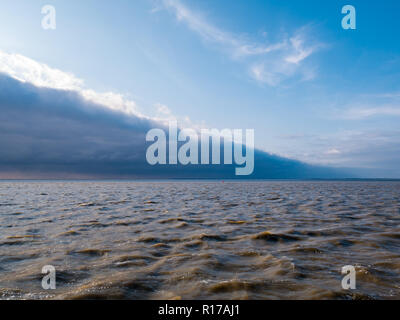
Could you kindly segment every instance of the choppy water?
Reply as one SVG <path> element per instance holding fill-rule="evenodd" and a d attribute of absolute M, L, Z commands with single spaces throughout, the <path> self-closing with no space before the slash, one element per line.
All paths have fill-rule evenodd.
<path fill-rule="evenodd" d="M 360 299 L 366 298 L 400 299 L 400 182 L 286 182 L 280 181 L 244 182 L 12 182 L 2 181 L 0 185 L 0 299 L 66 299 L 89 298 L 142 299 Z M 341 288 L 341 268 L 346 265 L 355 265 L 357 272 L 357 290 L 347 292 Z M 57 290 L 43 290 L 41 286 L 41 270 L 44 265 L 53 265 L 57 271 Z"/>

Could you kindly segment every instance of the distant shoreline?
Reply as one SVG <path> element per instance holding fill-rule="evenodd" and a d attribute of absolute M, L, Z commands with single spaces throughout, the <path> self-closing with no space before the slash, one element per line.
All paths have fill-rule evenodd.
<path fill-rule="evenodd" d="M 352 182 L 350 181 L 359 182 L 400 182 L 400 179 L 394 178 L 352 178 L 334 179 L 320 178 L 298 179 L 258 179 L 260 178 L 248 179 L 233 178 L 223 179 L 219 178 L 217 179 L 203 178 L 164 178 L 134 179 L 130 178 L 122 179 L 124 178 L 114 179 L 106 179 L 101 179 L 0 179 L 0 183 L 9 182 L 171 182 L 169 181 L 178 182 L 188 182 L 192 181 L 213 182 L 259 182 L 266 181 L 299 182 L 305 181 L 314 182 Z"/>

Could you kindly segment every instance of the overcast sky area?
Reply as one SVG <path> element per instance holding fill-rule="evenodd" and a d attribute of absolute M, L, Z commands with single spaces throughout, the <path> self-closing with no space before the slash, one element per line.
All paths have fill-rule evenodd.
<path fill-rule="evenodd" d="M 0 140 L 2 169 L 11 172 L 16 177 L 23 177 L 30 164 L 56 171 L 66 162 L 83 164 L 75 173 L 90 176 L 94 162 L 105 172 L 104 162 L 113 166 L 143 163 L 145 135 L 150 128 L 165 124 L 167 120 L 177 119 L 180 127 L 230 129 L 255 129 L 255 148 L 278 156 L 301 161 L 313 165 L 361 170 L 369 177 L 400 178 L 400 43 L 398 39 L 400 2 L 396 0 L 370 1 L 318 1 L 314 0 L 296 1 L 266 0 L 261 1 L 193 0 L 42 1 L 3 1 L 0 5 Z M 343 30 L 341 7 L 350 3 L 356 8 L 357 30 Z M 55 6 L 57 26 L 55 30 L 43 30 L 41 8 L 48 4 Z M 120 173 L 129 172 L 130 168 L 120 167 Z"/>

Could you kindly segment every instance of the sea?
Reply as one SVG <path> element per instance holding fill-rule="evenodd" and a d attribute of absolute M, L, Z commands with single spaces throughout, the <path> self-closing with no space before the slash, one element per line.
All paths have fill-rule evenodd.
<path fill-rule="evenodd" d="M 0 299 L 272 299 L 400 299 L 400 181 L 219 181 L 193 180 L 179 181 L 11 181 L 0 181 Z M 45 266 L 54 267 L 56 289 L 48 289 L 43 286 Z M 346 265 L 354 270 L 355 289 L 343 285 L 349 275 L 343 270 Z"/>

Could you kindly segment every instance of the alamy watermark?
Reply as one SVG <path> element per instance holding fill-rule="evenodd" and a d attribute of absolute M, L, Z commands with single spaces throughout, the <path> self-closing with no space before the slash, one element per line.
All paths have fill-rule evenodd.
<path fill-rule="evenodd" d="M 342 14 L 347 14 L 343 17 L 342 22 L 342 28 L 346 30 L 350 29 L 355 30 L 356 28 L 356 10 L 354 6 L 350 5 L 344 5 L 342 9 Z"/>
<path fill-rule="evenodd" d="M 48 289 L 55 290 L 56 288 L 56 270 L 54 266 L 50 265 L 47 265 L 42 268 L 42 274 L 46 274 L 45 275 L 42 279 L 42 288 L 45 290 L 50 290 Z"/>
<path fill-rule="evenodd" d="M 46 30 L 55 30 L 56 28 L 56 10 L 54 6 L 50 5 L 46 5 L 42 7 L 41 12 L 44 16 L 42 19 L 41 24 L 43 29 Z"/>
<path fill-rule="evenodd" d="M 194 164 L 192 165 L 218 165 L 222 163 L 221 158 L 221 150 L 223 153 L 223 164 L 232 164 L 234 163 L 240 167 L 235 168 L 235 174 L 243 176 L 252 174 L 254 170 L 254 129 L 245 129 L 245 137 L 242 129 L 225 129 L 221 130 L 215 129 L 201 129 L 199 134 L 195 129 L 186 129 L 178 130 L 177 121 L 170 121 L 168 132 L 168 160 L 167 157 L 167 133 L 162 129 L 152 129 L 146 134 L 146 142 L 155 142 L 147 148 L 146 155 L 146 160 L 151 165 L 159 164 L 164 165 L 168 164 L 173 165 L 179 164 L 184 165 Z M 221 140 L 223 140 L 223 148 L 221 148 Z M 184 143 L 178 148 L 179 142 Z M 200 158 L 199 155 L 199 142 L 200 144 Z M 210 149 L 210 139 L 212 147 Z M 242 153 L 245 148 L 245 154 Z M 243 137 L 245 141 L 243 144 Z"/>
<path fill-rule="evenodd" d="M 43 30 L 56 30 L 56 8 L 52 5 L 46 5 L 41 8 L 41 12 L 43 16 L 41 23 Z M 346 30 L 350 29 L 355 30 L 356 28 L 356 8 L 352 5 L 346 5 L 341 8 L 341 13 L 346 15 L 341 19 L 341 24 L 342 28 Z"/>
<path fill-rule="evenodd" d="M 356 270 L 354 266 L 350 265 L 347 265 L 342 267 L 342 275 L 345 275 L 342 280 L 341 284 L 343 289 L 345 290 L 349 290 L 350 289 L 355 290 L 356 288 Z"/>

